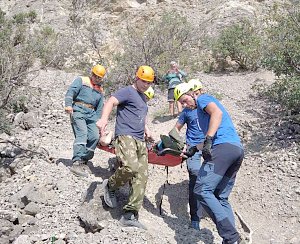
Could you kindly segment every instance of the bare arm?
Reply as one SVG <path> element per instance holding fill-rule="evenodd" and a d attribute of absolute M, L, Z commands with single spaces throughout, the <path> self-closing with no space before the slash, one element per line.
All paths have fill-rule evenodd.
<path fill-rule="evenodd" d="M 177 121 L 174 128 L 177 130 L 178 134 L 182 128 L 183 128 L 184 124 L 181 124 L 178 122 Z M 187 146 L 188 145 L 184 144 L 184 148 L 182 150 L 182 154 L 181 152 L 180 156 L 183 157 L 185 156 L 184 153 L 185 151 L 186 153 Z"/>
<path fill-rule="evenodd" d="M 210 136 L 213 137 L 217 131 L 221 123 L 222 119 L 222 112 L 217 105 L 213 102 L 211 102 L 205 107 L 205 111 L 210 115 L 210 119 L 209 126 L 206 136 Z"/>
<path fill-rule="evenodd" d="M 178 132 L 182 129 L 184 125 L 183 125 L 178 122 L 175 124 L 175 127 Z"/>
<path fill-rule="evenodd" d="M 98 128 L 102 135 L 104 134 L 106 127 L 108 122 L 109 116 L 111 113 L 113 109 L 113 107 L 117 106 L 119 103 L 119 101 L 114 97 L 112 95 L 104 105 L 102 112 L 101 118 L 98 120 L 96 124 Z"/>
<path fill-rule="evenodd" d="M 145 139 L 151 142 L 154 142 L 154 139 L 149 128 L 147 124 L 148 124 L 148 117 L 146 117 L 145 120 Z"/>

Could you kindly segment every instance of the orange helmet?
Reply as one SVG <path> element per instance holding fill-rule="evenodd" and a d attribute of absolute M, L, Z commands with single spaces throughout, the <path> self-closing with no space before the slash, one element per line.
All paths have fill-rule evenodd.
<path fill-rule="evenodd" d="M 154 70 L 149 66 L 140 66 L 136 73 L 136 76 L 140 79 L 145 81 L 150 82 L 152 83 L 154 80 Z"/>
<path fill-rule="evenodd" d="M 101 65 L 98 64 L 96 65 L 92 68 L 92 73 L 99 77 L 103 78 L 106 73 L 106 69 Z"/>

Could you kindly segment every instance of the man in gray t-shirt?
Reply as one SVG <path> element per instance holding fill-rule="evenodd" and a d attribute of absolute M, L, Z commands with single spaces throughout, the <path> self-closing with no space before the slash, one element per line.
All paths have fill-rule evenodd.
<path fill-rule="evenodd" d="M 136 73 L 136 77 L 133 85 L 121 89 L 114 93 L 104 105 L 101 118 L 96 124 L 102 135 L 105 134 L 105 130 L 108 122 L 109 115 L 111 114 L 113 107 L 117 107 L 117 111 L 115 133 L 116 138 L 115 143 L 115 152 L 118 159 L 121 163 L 121 165 L 110 178 L 103 181 L 104 195 L 105 202 L 109 207 L 114 208 L 117 206 L 117 202 L 115 192 L 118 188 L 130 181 L 130 188 L 128 203 L 123 207 L 124 213 L 120 220 L 121 224 L 125 226 L 133 226 L 146 229 L 138 220 L 138 212 L 143 202 L 148 176 L 148 153 L 144 136 L 151 137 L 150 132 L 146 124 L 146 117 L 148 109 L 144 92 L 149 88 L 154 79 L 154 72 L 152 68 L 148 66 L 140 66 Z"/>
<path fill-rule="evenodd" d="M 144 140 L 145 120 L 147 114 L 148 108 L 146 102 L 146 98 L 144 93 L 138 92 L 137 89 L 132 86 L 128 86 L 121 89 L 112 95 L 114 97 L 119 101 L 119 105 L 117 107 L 117 112 L 115 132 L 115 136 L 125 135 L 129 135 L 137 139 L 142 141 Z"/>

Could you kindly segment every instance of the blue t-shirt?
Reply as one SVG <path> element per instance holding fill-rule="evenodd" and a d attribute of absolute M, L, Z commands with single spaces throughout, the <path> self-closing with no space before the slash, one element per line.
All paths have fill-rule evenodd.
<path fill-rule="evenodd" d="M 179 117 L 178 122 L 178 123 L 182 125 L 187 124 L 186 137 L 186 143 L 190 146 L 194 146 L 204 141 L 205 137 L 199 125 L 198 118 L 197 109 L 193 109 L 193 110 L 186 108 L 184 108 Z"/>
<path fill-rule="evenodd" d="M 222 143 L 230 143 L 241 147 L 242 146 L 238 135 L 231 119 L 228 113 L 221 103 L 214 97 L 210 95 L 206 94 L 201 94 L 197 99 L 197 109 L 199 121 L 199 124 L 204 134 L 206 135 L 209 127 L 210 117 L 210 115 L 204 110 L 209 103 L 214 102 L 222 112 L 222 120 L 220 125 L 214 137 L 213 141 L 213 145 L 221 144 Z"/>
<path fill-rule="evenodd" d="M 146 99 L 144 94 L 139 92 L 132 86 L 128 86 L 119 90 L 112 95 L 119 101 L 119 105 L 117 107 L 117 113 L 115 131 L 115 136 L 124 135 L 129 135 L 135 138 L 140 140 L 144 140 L 145 119 L 147 114 L 148 108 L 146 103 Z"/>

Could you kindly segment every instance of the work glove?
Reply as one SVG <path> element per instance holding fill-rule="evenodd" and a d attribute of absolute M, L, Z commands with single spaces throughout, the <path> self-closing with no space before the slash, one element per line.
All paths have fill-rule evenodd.
<path fill-rule="evenodd" d="M 194 156 L 195 153 L 199 151 L 196 146 L 192 146 L 194 147 L 190 147 L 185 153 L 184 151 L 184 155 L 188 156 L 186 157 L 190 157 Z"/>
<path fill-rule="evenodd" d="M 202 153 L 202 157 L 203 157 L 205 161 L 211 161 L 212 155 L 211 156 L 212 149 L 213 137 L 209 136 L 206 136 L 203 146 Z"/>

